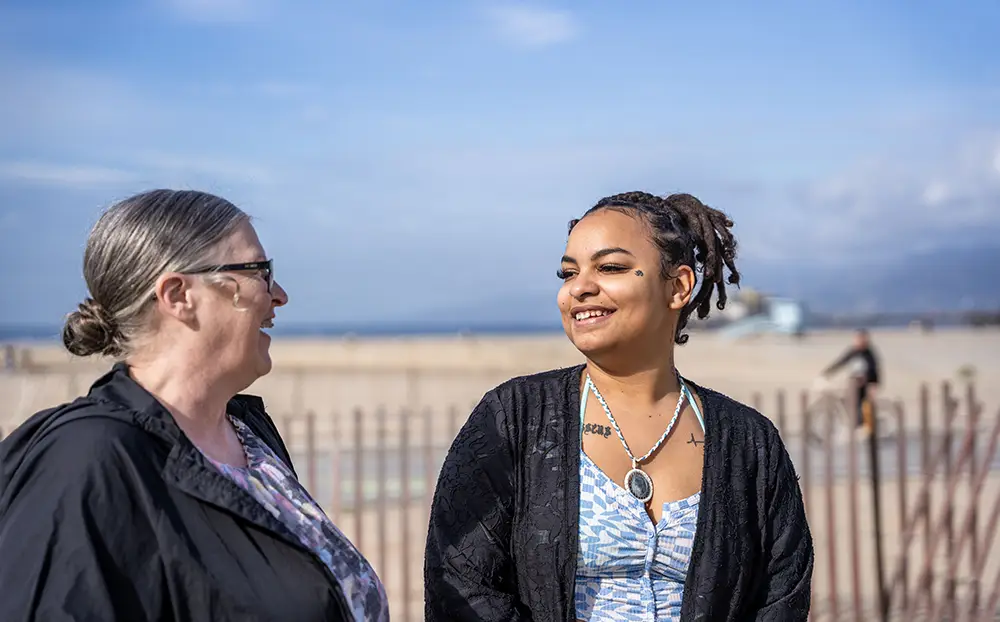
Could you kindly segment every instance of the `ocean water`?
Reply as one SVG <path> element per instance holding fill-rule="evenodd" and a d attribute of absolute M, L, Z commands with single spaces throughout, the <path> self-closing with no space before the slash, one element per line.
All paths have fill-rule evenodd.
<path fill-rule="evenodd" d="M 433 336 L 440 336 L 470 334 L 484 335 L 547 334 L 562 334 L 562 327 L 558 324 L 460 324 L 423 324 L 417 325 L 395 324 L 365 325 L 335 325 L 317 324 L 283 325 L 267 331 L 273 336 L 302 338 L 319 337 L 383 337 L 428 335 Z M 0 342 L 53 342 L 58 343 L 61 339 L 61 326 L 4 325 L 0 324 Z"/>

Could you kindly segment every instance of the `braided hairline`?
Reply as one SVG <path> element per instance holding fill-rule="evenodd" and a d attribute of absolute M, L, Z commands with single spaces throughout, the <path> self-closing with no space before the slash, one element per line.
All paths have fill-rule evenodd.
<path fill-rule="evenodd" d="M 644 192 L 628 192 L 607 197 L 599 201 L 586 213 L 609 208 L 620 208 L 633 211 L 643 217 L 649 225 L 654 226 L 654 234 L 661 236 L 673 234 L 685 242 L 693 245 L 694 265 L 688 266 L 702 274 L 701 284 L 696 293 L 680 313 L 675 339 L 676 344 L 685 344 L 689 336 L 682 333 L 692 312 L 696 310 L 699 318 L 704 319 L 710 314 L 712 289 L 718 291 L 717 309 L 723 310 L 727 301 L 727 295 L 723 274 L 725 268 L 729 269 L 728 283 L 739 286 L 740 275 L 735 265 L 736 241 L 730 230 L 734 223 L 724 212 L 708 206 L 690 194 L 675 194 L 663 198 Z M 672 231 L 657 231 L 650 215 L 659 213 L 668 217 Z M 666 256 L 664 252 L 663 262 L 665 267 L 678 265 L 678 258 Z M 570 221 L 570 230 L 580 220 Z M 663 276 L 670 277 L 668 268 Z M 688 263 L 681 259 L 681 265 Z"/>

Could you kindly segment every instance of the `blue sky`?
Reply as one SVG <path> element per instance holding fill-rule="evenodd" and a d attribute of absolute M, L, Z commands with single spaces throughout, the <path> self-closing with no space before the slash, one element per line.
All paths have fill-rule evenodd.
<path fill-rule="evenodd" d="M 684 3 L 442 1 L 152 0 L 92 2 L 4 0 L 0 7 L 0 270 L 10 302 L 0 307 L 0 323 L 57 323 L 86 294 L 79 270 L 86 233 L 104 206 L 151 186 L 198 188 L 224 195 L 251 213 L 293 301 L 281 316 L 288 322 L 394 321 L 433 316 L 437 310 L 548 295 L 554 299 L 567 222 L 604 195 L 635 189 L 690 192 L 734 217 L 746 283 L 781 288 L 768 278 L 776 269 L 876 265 L 913 252 L 963 244 L 996 244 L 1000 230 L 1000 3 L 911 1 L 721 2 L 712 11 Z"/>

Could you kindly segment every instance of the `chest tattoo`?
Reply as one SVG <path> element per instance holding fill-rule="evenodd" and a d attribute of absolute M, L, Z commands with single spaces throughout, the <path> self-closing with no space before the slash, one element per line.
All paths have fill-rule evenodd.
<path fill-rule="evenodd" d="M 609 426 L 591 423 L 586 423 L 584 426 L 584 434 L 588 434 L 602 436 L 607 439 L 613 432 L 612 428 Z"/>

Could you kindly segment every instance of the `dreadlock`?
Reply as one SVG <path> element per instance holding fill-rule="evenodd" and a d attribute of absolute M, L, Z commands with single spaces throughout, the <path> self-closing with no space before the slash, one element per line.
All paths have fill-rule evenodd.
<path fill-rule="evenodd" d="M 661 251 L 661 273 L 664 278 L 670 278 L 675 267 L 684 265 L 701 274 L 701 284 L 694 296 L 681 311 L 675 336 L 675 344 L 685 344 L 690 336 L 682 333 L 692 312 L 696 310 L 699 318 L 704 319 L 709 315 L 713 289 L 718 291 L 716 307 L 721 311 L 725 307 L 727 296 L 723 275 L 724 267 L 729 269 L 728 283 L 739 286 L 740 276 L 735 264 L 737 242 L 730 230 L 734 224 L 725 213 L 706 205 L 690 194 L 674 194 L 663 198 L 644 192 L 635 191 L 603 198 L 585 213 L 584 217 L 597 210 L 610 209 L 632 215 L 639 215 L 652 231 L 652 238 Z M 570 230 L 581 220 L 576 218 L 569 223 Z"/>

